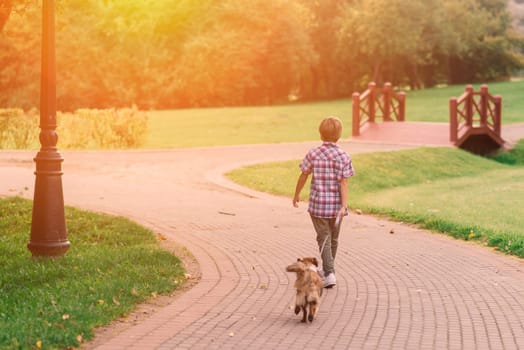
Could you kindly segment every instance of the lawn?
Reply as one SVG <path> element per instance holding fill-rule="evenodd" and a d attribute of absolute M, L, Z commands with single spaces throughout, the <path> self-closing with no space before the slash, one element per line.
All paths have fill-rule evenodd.
<path fill-rule="evenodd" d="M 153 149 L 243 144 L 275 143 L 318 140 L 318 122 L 323 116 L 334 115 L 339 117 L 346 123 L 342 138 L 349 138 L 351 134 L 351 96 L 347 98 L 333 101 L 309 103 L 297 103 L 286 105 L 270 106 L 187 109 L 149 112 L 149 131 L 147 140 L 143 148 Z M 449 122 L 449 98 L 458 97 L 465 91 L 463 85 L 407 92 L 406 121 Z M 489 86 L 491 94 L 503 96 L 503 124 L 524 122 L 524 80 L 514 82 L 490 83 Z M 477 91 L 480 85 L 474 85 Z"/>
<path fill-rule="evenodd" d="M 149 137 L 143 148 L 169 148 L 192 147 L 226 145 L 295 142 L 314 139 L 318 138 L 318 122 L 323 115 L 330 115 L 345 116 L 352 107 L 346 101 L 338 100 L 338 101 L 276 106 L 244 107 L 189 109 L 149 112 Z M 347 138 L 350 134 L 350 129 L 345 129 L 343 137 Z"/>
<path fill-rule="evenodd" d="M 454 85 L 440 88 L 434 88 L 407 92 L 406 113 L 406 120 L 411 121 L 440 122 L 449 122 L 449 99 L 452 97 L 459 97 L 464 93 L 465 85 Z M 524 122 L 524 80 L 520 81 L 487 83 L 490 94 L 502 96 L 502 123 L 506 124 L 520 122 Z M 475 91 L 479 91 L 481 83 L 473 85 Z"/>
<path fill-rule="evenodd" d="M 422 227 L 450 234 L 455 237 L 470 240 L 475 240 L 503 251 L 524 258 L 524 170 L 522 159 L 524 148 L 524 141 L 521 141 L 511 153 L 499 159 L 518 165 L 509 165 L 491 159 L 480 157 L 458 149 L 440 148 L 422 148 L 404 151 L 354 155 L 353 160 L 357 175 L 349 180 L 349 207 L 371 213 L 385 215 L 396 220 L 418 224 Z M 293 193 L 298 173 L 299 160 L 255 165 L 231 171 L 226 175 L 232 180 L 238 183 L 258 190 L 291 197 Z M 303 200 L 307 199 L 308 190 L 302 192 Z"/>
<path fill-rule="evenodd" d="M 29 238 L 32 202 L 18 198 L 0 199 L 0 349 L 62 349 L 79 346 L 83 342 L 92 338 L 94 329 L 128 313 L 139 303 L 156 295 L 169 293 L 184 282 L 184 272 L 180 260 L 160 247 L 153 233 L 123 218 L 90 213 L 66 207 L 66 218 L 68 225 L 68 237 L 72 246 L 64 257 L 56 259 L 32 259 L 26 247 Z"/>

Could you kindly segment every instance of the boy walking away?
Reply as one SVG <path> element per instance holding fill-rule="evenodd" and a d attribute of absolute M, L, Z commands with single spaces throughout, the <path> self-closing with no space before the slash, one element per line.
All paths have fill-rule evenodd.
<path fill-rule="evenodd" d="M 320 124 L 319 129 L 322 145 L 310 150 L 300 164 L 301 174 L 298 179 L 293 200 L 293 206 L 298 208 L 299 196 L 310 174 L 312 174 L 308 207 L 312 222 L 317 235 L 316 239 L 321 253 L 323 269 L 320 273 L 323 278 L 323 284 L 325 288 L 331 288 L 336 285 L 334 262 L 338 245 L 338 240 L 342 218 L 347 215 L 348 178 L 354 175 L 351 158 L 347 153 L 338 147 L 337 143 L 342 133 L 342 123 L 338 117 L 326 117 Z"/>

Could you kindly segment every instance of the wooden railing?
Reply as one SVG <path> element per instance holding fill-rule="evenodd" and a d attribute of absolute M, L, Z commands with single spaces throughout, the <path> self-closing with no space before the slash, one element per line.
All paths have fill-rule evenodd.
<path fill-rule="evenodd" d="M 489 95 L 488 85 L 482 85 L 479 92 L 474 92 L 473 86 L 469 85 L 465 87 L 465 92 L 458 98 L 453 97 L 449 100 L 450 118 L 450 141 L 456 144 L 466 133 L 472 129 L 482 129 L 488 134 L 491 130 L 499 139 L 501 135 L 501 123 L 502 97 Z"/>
<path fill-rule="evenodd" d="M 405 93 L 401 92 L 397 93 L 393 91 L 391 83 L 385 83 L 383 88 L 377 88 L 374 82 L 368 83 L 368 89 L 361 94 L 357 92 L 353 93 L 352 98 L 352 136 L 360 136 L 360 130 L 366 123 L 374 123 L 379 117 L 386 121 L 405 121 Z"/>

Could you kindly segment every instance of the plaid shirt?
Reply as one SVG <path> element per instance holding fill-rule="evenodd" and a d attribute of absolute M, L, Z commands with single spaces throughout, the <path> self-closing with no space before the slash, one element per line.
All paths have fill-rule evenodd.
<path fill-rule="evenodd" d="M 324 218 L 331 218 L 336 217 L 341 208 L 340 181 L 344 178 L 348 178 L 354 175 L 354 171 L 351 158 L 346 152 L 339 148 L 336 143 L 328 142 L 324 142 L 321 146 L 311 149 L 302 161 L 300 165 L 301 171 L 305 174 L 313 174 L 311 184 L 308 211 L 312 216 Z M 347 208 L 345 214 L 347 216 Z"/>

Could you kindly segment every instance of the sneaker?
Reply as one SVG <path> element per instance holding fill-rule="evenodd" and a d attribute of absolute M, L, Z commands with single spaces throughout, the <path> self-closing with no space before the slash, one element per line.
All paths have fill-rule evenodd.
<path fill-rule="evenodd" d="M 335 286 L 336 284 L 336 279 L 334 273 L 331 273 L 324 277 L 323 282 L 323 287 L 326 288 L 331 288 Z"/>

